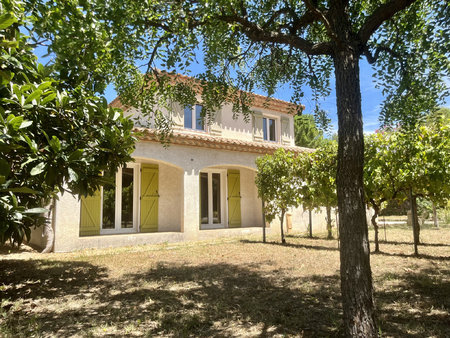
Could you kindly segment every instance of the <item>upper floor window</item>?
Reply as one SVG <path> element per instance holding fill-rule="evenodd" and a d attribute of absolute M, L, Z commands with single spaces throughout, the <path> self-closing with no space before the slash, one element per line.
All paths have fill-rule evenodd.
<path fill-rule="evenodd" d="M 191 129 L 204 131 L 205 127 L 204 122 L 202 116 L 202 106 L 200 105 L 196 105 L 192 106 L 186 106 L 184 109 L 184 127 L 188 129 Z"/>
<path fill-rule="evenodd" d="M 263 117 L 263 139 L 269 141 L 276 141 L 276 120 L 271 118 Z"/>

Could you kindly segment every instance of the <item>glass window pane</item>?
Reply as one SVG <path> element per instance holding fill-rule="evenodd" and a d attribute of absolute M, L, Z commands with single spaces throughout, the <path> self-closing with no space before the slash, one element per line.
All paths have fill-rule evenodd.
<path fill-rule="evenodd" d="M 200 173 L 200 195 L 201 219 L 201 223 L 203 224 L 207 224 L 209 223 L 208 216 L 209 215 L 208 210 L 208 174 L 206 173 Z"/>
<path fill-rule="evenodd" d="M 204 130 L 204 125 L 203 118 L 201 112 L 202 114 L 202 106 L 200 105 L 196 105 L 195 107 L 196 125 L 196 129 L 199 130 Z"/>
<path fill-rule="evenodd" d="M 133 228 L 133 186 L 134 172 L 133 168 L 122 168 L 122 193 L 121 228 Z"/>
<path fill-rule="evenodd" d="M 271 141 L 275 141 L 276 140 L 275 133 L 275 120 L 273 119 L 269 119 L 269 133 L 270 139 Z"/>
<path fill-rule="evenodd" d="M 102 229 L 115 229 L 115 184 L 107 184 L 103 186 L 103 194 L 102 217 Z M 105 173 L 105 177 L 113 177 L 115 180 L 115 173 L 110 173 L 109 175 Z"/>
<path fill-rule="evenodd" d="M 264 140 L 268 140 L 267 131 L 267 119 L 265 118 L 263 118 L 263 138 Z"/>
<path fill-rule="evenodd" d="M 184 109 L 184 127 L 187 128 L 192 128 L 192 107 L 190 106 L 186 106 Z"/>
<path fill-rule="evenodd" d="M 212 176 L 212 180 L 213 208 L 213 223 L 217 224 L 222 222 L 221 221 L 221 201 L 220 197 L 221 193 L 220 188 L 220 174 L 218 173 L 213 173 Z"/>

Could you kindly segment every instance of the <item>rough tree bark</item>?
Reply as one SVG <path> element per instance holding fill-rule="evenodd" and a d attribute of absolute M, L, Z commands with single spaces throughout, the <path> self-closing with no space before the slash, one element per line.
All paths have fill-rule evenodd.
<path fill-rule="evenodd" d="M 285 213 L 285 210 L 282 210 L 281 213 L 280 223 L 281 229 L 281 240 L 284 245 L 286 242 L 284 234 L 283 226 L 283 222 Z"/>
<path fill-rule="evenodd" d="M 377 337 L 377 330 L 374 315 L 373 292 L 368 233 L 363 187 L 363 175 L 364 145 L 359 72 L 359 58 L 358 47 L 345 43 L 335 51 L 334 60 L 336 85 L 337 108 L 339 129 L 338 140 L 338 155 L 337 188 L 339 215 L 339 222 L 341 242 L 340 255 L 341 290 L 342 294 L 345 331 L 345 336 L 352 336 Z M 351 28 L 345 31 L 338 35 L 340 39 L 349 39 Z M 336 26 L 349 24 L 336 18 Z"/>
<path fill-rule="evenodd" d="M 377 222 L 377 218 L 379 213 L 380 208 L 376 205 L 372 204 L 373 210 L 374 208 L 374 213 L 371 219 L 371 222 L 374 228 L 375 236 L 375 248 L 374 252 L 378 253 L 380 252 L 379 245 L 379 227 Z"/>
<path fill-rule="evenodd" d="M 420 228 L 418 219 L 417 206 L 417 198 L 413 193 L 413 191 L 411 187 L 409 193 L 411 207 L 412 225 L 413 229 L 414 245 L 414 255 L 419 255 L 418 248 L 418 247 L 420 240 Z"/>
<path fill-rule="evenodd" d="M 266 243 L 266 228 L 265 211 L 265 203 L 263 198 L 262 201 L 262 212 L 263 228 L 263 243 Z"/>
<path fill-rule="evenodd" d="M 328 234 L 327 238 L 329 239 L 333 239 L 332 230 L 331 210 L 331 208 L 330 206 L 326 206 L 326 211 L 327 217 L 326 215 L 327 221 L 327 228 Z"/>
<path fill-rule="evenodd" d="M 312 230 L 312 224 L 313 226 L 312 217 L 312 211 L 310 208 L 309 213 L 309 237 L 311 238 L 313 237 Z"/>

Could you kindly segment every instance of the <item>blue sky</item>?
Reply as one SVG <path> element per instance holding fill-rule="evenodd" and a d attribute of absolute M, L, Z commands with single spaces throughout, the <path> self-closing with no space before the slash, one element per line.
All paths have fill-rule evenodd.
<path fill-rule="evenodd" d="M 380 89 L 375 88 L 375 84 L 373 80 L 373 71 L 371 66 L 363 58 L 360 62 L 360 84 L 362 100 L 362 106 L 364 129 L 365 133 L 371 133 L 379 128 L 379 118 L 380 108 L 384 98 Z M 332 129 L 331 133 L 337 132 L 336 97 L 334 87 L 334 77 L 331 82 L 332 91 L 329 96 L 325 98 L 320 102 L 321 108 L 328 112 L 331 119 Z M 304 88 L 305 95 L 302 104 L 305 105 L 305 114 L 312 114 L 315 104 L 310 98 L 312 97 L 310 88 Z M 273 96 L 276 98 L 289 101 L 293 92 L 287 85 L 280 88 Z M 112 86 L 109 86 L 105 94 L 108 102 L 112 101 L 117 95 Z M 197 74 L 202 66 L 198 65 L 197 72 L 194 68 L 192 74 Z M 450 100 L 449 98 L 443 106 L 450 107 Z M 257 92 L 258 94 L 265 95 L 265 92 Z"/>

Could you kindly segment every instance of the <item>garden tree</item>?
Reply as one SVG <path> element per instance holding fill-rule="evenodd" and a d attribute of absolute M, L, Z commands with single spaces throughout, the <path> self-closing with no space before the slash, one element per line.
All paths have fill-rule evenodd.
<path fill-rule="evenodd" d="M 449 125 L 450 123 L 450 108 L 445 107 L 441 107 L 432 111 L 426 116 L 424 120 L 424 124 L 430 127 L 437 126 L 442 125 L 440 124 Z"/>
<path fill-rule="evenodd" d="M 436 126 L 438 127 L 443 124 L 444 125 L 450 125 L 450 108 L 445 107 L 441 107 L 432 111 L 427 115 L 425 119 L 424 124 L 432 128 Z M 436 204 L 432 201 L 431 209 L 434 225 L 437 228 L 439 228 Z"/>
<path fill-rule="evenodd" d="M 25 25 L 23 9 L 19 2 L 11 0 L 1 2 L 0 27 L 0 56 L 1 60 L 0 77 L 0 127 L 1 131 L 0 140 L 0 241 L 3 245 L 7 239 L 20 245 L 25 237 L 29 240 L 32 226 L 44 224 L 43 209 L 57 194 L 66 191 L 79 194 L 91 193 L 107 180 L 99 175 L 101 171 L 110 168 L 115 169 L 131 160 L 130 154 L 134 148 L 134 139 L 131 134 L 132 122 L 122 116 L 121 111 L 108 107 L 106 99 L 92 96 L 80 87 L 64 91 L 60 82 L 54 79 L 52 70 L 39 64 L 25 35 L 19 29 Z M 46 230 L 52 243 L 52 226 L 46 222 Z"/>
<path fill-rule="evenodd" d="M 284 151 L 281 147 L 272 155 L 267 155 L 257 158 L 256 162 L 257 168 L 257 173 L 255 179 L 259 197 L 265 202 L 264 211 L 266 221 L 271 222 L 277 215 L 280 220 L 281 239 L 282 243 L 286 243 L 283 226 L 284 217 L 287 210 L 292 207 L 296 207 L 299 205 L 298 192 L 299 180 L 294 176 L 295 170 L 295 157 L 293 153 Z"/>
<path fill-rule="evenodd" d="M 39 37 L 50 40 L 50 51 L 55 54 L 53 65 L 68 87 L 80 82 L 91 91 L 103 91 L 109 80 L 113 82 L 123 102 L 141 109 L 146 114 L 158 113 L 158 107 L 176 100 L 192 104 L 198 91 L 202 97 L 205 116 L 208 120 L 224 101 L 232 101 L 236 113 L 242 112 L 247 119 L 252 98 L 245 93 L 259 88 L 272 96 L 279 83 L 289 83 L 293 91 L 293 101 L 298 102 L 302 96 L 302 86 L 309 85 L 313 91 L 313 100 L 329 92 L 329 78 L 333 73 L 335 79 L 339 133 L 337 184 L 341 246 L 341 286 L 346 336 L 376 336 L 368 239 L 363 187 L 363 165 L 364 151 L 359 70 L 359 61 L 363 56 L 375 67 L 378 84 L 385 89 L 386 101 L 382 109 L 382 118 L 388 124 L 398 121 L 416 120 L 422 112 L 428 112 L 448 91 L 441 76 L 449 74 L 450 10 L 447 1 L 405 0 L 374 1 L 322 0 L 283 1 L 163 0 L 144 1 L 124 0 L 76 0 L 68 1 L 28 0 L 29 10 L 34 12 L 33 32 Z M 186 82 L 178 82 L 169 76 L 159 76 L 156 66 L 175 72 L 189 73 L 190 65 L 197 59 L 203 61 L 204 71 L 196 76 L 199 88 L 194 88 Z"/>
<path fill-rule="evenodd" d="M 386 133 L 387 142 L 391 150 L 390 161 L 395 170 L 398 187 L 402 190 L 403 194 L 398 194 L 396 198 L 400 199 L 409 198 L 412 208 L 413 216 L 414 249 L 416 256 L 418 253 L 418 246 L 420 242 L 420 227 L 418 222 L 417 201 L 417 197 L 423 197 L 439 205 L 446 203 L 450 197 L 450 185 L 443 182 L 450 182 L 450 125 L 441 125 L 434 125 L 432 128 L 419 125 L 414 129 L 400 129 L 394 132 Z"/>
<path fill-rule="evenodd" d="M 311 148 L 317 148 L 323 141 L 323 133 L 317 126 L 313 115 L 309 114 L 302 114 L 294 117 L 294 122 L 295 142 L 296 146 Z"/>
<path fill-rule="evenodd" d="M 334 141 L 324 141 L 321 147 L 313 152 L 300 154 L 297 159 L 296 174 L 302 183 L 300 187 L 300 194 L 303 206 L 310 210 L 319 208 L 325 205 L 327 224 L 328 238 L 332 239 L 332 226 L 331 209 L 337 206 L 336 181 L 337 163 L 337 143 Z"/>
<path fill-rule="evenodd" d="M 401 150 L 395 148 L 395 142 L 392 142 L 396 136 L 386 132 L 378 132 L 366 136 L 365 141 L 364 189 L 366 202 L 374 211 L 371 220 L 375 234 L 375 252 L 380 252 L 379 245 L 379 230 L 377 218 L 382 208 L 384 203 L 397 197 L 401 190 L 401 185 L 398 176 L 399 165 L 401 165 L 402 157 Z"/>

